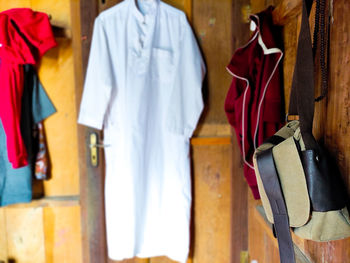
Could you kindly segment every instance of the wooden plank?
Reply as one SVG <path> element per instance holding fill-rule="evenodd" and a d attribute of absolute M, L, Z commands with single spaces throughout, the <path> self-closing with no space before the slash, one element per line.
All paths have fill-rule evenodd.
<path fill-rule="evenodd" d="M 209 137 L 220 136 L 218 137 L 226 136 L 230 136 L 232 135 L 230 126 L 228 123 L 224 124 L 210 123 L 212 124 L 203 123 L 199 123 L 193 135 L 195 137 Z"/>
<path fill-rule="evenodd" d="M 0 208 L 0 262 L 3 261 L 5 262 L 6 261 L 8 257 L 7 238 L 6 223 L 5 212 L 5 208 Z"/>
<path fill-rule="evenodd" d="M 192 146 L 197 145 L 230 145 L 231 143 L 232 138 L 230 137 L 213 137 L 209 138 L 205 137 L 201 137 L 199 138 L 192 138 L 191 140 L 191 144 Z"/>
<path fill-rule="evenodd" d="M 15 209 L 6 209 L 6 229 L 7 235 L 8 257 L 9 261 L 24 263 L 30 263 L 34 262 L 39 263 L 46 263 L 45 254 L 45 247 L 43 225 L 43 208 L 17 208 Z"/>
<path fill-rule="evenodd" d="M 47 52 L 43 58 L 39 70 L 39 77 L 49 96 L 52 100 L 57 110 L 55 114 L 49 118 L 44 123 L 51 163 L 51 180 L 44 182 L 45 196 L 72 195 L 79 195 L 79 181 L 77 148 L 77 139 L 76 108 L 74 92 L 74 65 L 71 41 L 67 39 L 57 39 L 59 46 Z"/>
<path fill-rule="evenodd" d="M 70 10 L 70 0 L 51 1 L 43 0 L 31 0 L 31 8 L 34 10 L 46 13 L 51 16 L 50 22 L 55 25 L 55 26 L 64 28 L 71 29 Z"/>
<path fill-rule="evenodd" d="M 194 263 L 225 263 L 232 262 L 230 253 L 231 245 L 231 224 L 232 220 L 230 212 L 232 205 L 232 200 L 231 193 L 232 189 L 231 166 L 232 150 L 230 145 L 200 145 L 192 147 L 193 159 L 193 211 L 192 240 L 192 257 Z"/>
<path fill-rule="evenodd" d="M 263 208 L 260 204 L 255 208 L 254 212 L 254 216 L 256 220 L 258 225 L 260 225 L 261 229 L 266 233 L 270 240 L 268 241 L 270 242 L 277 248 L 278 248 L 278 244 L 277 239 L 273 236 L 272 231 L 272 225 L 268 221 Z M 295 242 L 297 238 L 297 236 L 295 236 L 293 232 L 292 233 L 291 231 L 294 244 L 294 250 L 295 255 L 296 263 L 311 263 L 310 259 L 307 258 L 300 249 L 301 248 L 300 243 L 301 239 L 298 240 L 298 242 Z M 301 242 L 305 243 L 305 240 Z M 295 245 L 296 243 L 299 245 Z M 266 261 L 269 262 L 271 261 Z"/>
<path fill-rule="evenodd" d="M 19 6 L 24 7 L 31 8 L 31 0 L 13 0 L 9 1 L 0 1 L 0 11 L 3 11 L 12 8 L 18 8 Z"/>
<path fill-rule="evenodd" d="M 347 189 L 350 190 L 350 104 L 350 94 L 349 90 L 350 82 L 350 76 L 348 70 L 350 63 L 349 53 L 350 51 L 350 38 L 350 26 L 347 22 L 347 17 L 348 13 L 343 10 L 350 10 L 350 2 L 342 0 L 334 2 L 334 22 L 331 27 L 330 58 L 330 82 L 328 95 L 326 128 L 325 141 L 329 149 L 337 160 L 340 169 L 345 181 L 347 184 Z"/>
<path fill-rule="evenodd" d="M 350 108 L 350 95 L 349 91 L 350 79 L 348 72 L 350 61 L 349 57 L 350 51 L 349 41 L 350 37 L 350 27 L 348 23 L 347 15 L 350 10 L 350 5 L 349 1 L 342 0 L 333 2 L 334 6 L 333 13 L 334 22 L 331 25 L 330 48 L 330 77 L 328 95 L 326 107 L 326 118 L 324 121 L 325 126 L 324 133 L 324 140 L 328 149 L 336 160 L 344 180 L 347 190 L 350 191 L 350 124 L 350 120 L 349 116 Z M 305 254 L 315 262 L 331 262 L 337 263 L 349 261 L 350 255 L 350 239 L 319 243 L 310 241 L 305 241 L 302 248 Z"/>
<path fill-rule="evenodd" d="M 248 197 L 249 208 L 248 212 L 249 246 L 249 250 L 250 260 L 256 260 L 260 263 L 280 263 L 277 242 L 273 236 L 271 228 L 268 226 L 264 220 L 256 210 L 256 206 L 261 204 L 261 201 L 254 200 L 252 195 L 249 192 Z"/>
<path fill-rule="evenodd" d="M 170 5 L 174 6 L 174 7 L 184 11 L 186 14 L 190 22 L 191 20 L 192 22 L 192 0 L 164 0 L 164 2 Z"/>
<path fill-rule="evenodd" d="M 226 95 L 232 79 L 226 70 L 226 67 L 229 62 L 232 55 L 232 25 L 227 21 L 231 21 L 232 11 L 232 0 L 224 0 L 220 1 L 212 0 L 193 0 L 193 27 L 203 52 L 207 67 L 207 76 L 203 88 L 204 99 L 206 106 L 201 119 L 200 123 L 217 124 L 227 124 L 225 113 L 223 109 Z"/>
<path fill-rule="evenodd" d="M 330 85 L 328 93 L 328 99 L 321 103 L 317 103 L 315 111 L 314 133 L 317 138 L 323 138 L 328 148 L 336 159 L 338 163 L 346 185 L 348 190 L 350 189 L 350 148 L 349 129 L 349 92 L 350 78 L 347 70 L 350 62 L 348 55 L 350 51 L 349 46 L 350 27 L 347 22 L 346 16 L 344 10 L 350 10 L 350 4 L 346 1 L 334 1 L 334 22 L 331 26 L 330 67 Z M 286 103 L 288 105 L 292 74 L 294 70 L 298 31 L 300 26 L 300 0 L 283 0 L 280 7 L 286 8 L 286 11 L 278 11 L 279 7 L 274 11 L 276 16 L 277 12 L 281 12 L 281 17 L 285 16 L 280 24 L 284 24 L 284 37 L 285 49 L 284 72 Z M 301 239 L 293 234 L 293 239 L 300 249 L 311 262 L 321 262 L 319 263 L 331 262 L 339 263 L 348 261 L 350 257 L 350 239 L 327 242 L 314 242 Z M 316 78 L 316 92 L 319 93 L 319 73 Z M 274 252 L 265 252 L 263 250 L 253 253 L 262 255 Z M 319 62 L 316 60 L 316 71 L 319 71 Z M 251 249 L 260 249 L 257 244 Z M 312 9 L 311 20 L 313 15 L 314 9 Z M 256 232 L 253 228 L 252 232 Z"/>
<path fill-rule="evenodd" d="M 98 131 L 82 126 L 78 126 L 78 141 L 80 185 L 82 220 L 83 259 L 83 263 L 108 262 L 105 226 L 104 199 L 104 164 L 102 161 L 98 167 L 92 168 L 89 161 L 89 154 L 88 141 L 89 133 Z M 76 15 L 80 18 L 80 21 L 75 18 L 75 28 L 80 28 L 74 32 L 73 42 L 75 46 L 75 52 L 78 63 L 75 68 L 76 75 L 75 90 L 77 108 L 79 108 L 81 96 L 83 89 L 83 81 L 86 71 L 92 35 L 94 20 L 100 9 L 98 1 L 92 0 L 81 0 L 74 5 L 75 9 L 73 16 Z M 99 155 L 103 161 L 102 150 L 99 150 Z M 101 139 L 101 132 L 98 133 Z"/>
<path fill-rule="evenodd" d="M 234 133 L 230 130 L 233 137 L 232 140 L 232 178 L 233 182 L 232 187 L 232 204 L 231 213 L 232 219 L 231 252 L 232 262 L 240 262 L 241 251 L 248 251 L 248 193 L 248 187 L 243 174 L 243 169 L 241 153 L 236 139 Z M 238 0 L 236 1 L 232 1 L 232 18 L 231 16 L 233 30 L 232 31 L 232 46 L 234 50 L 244 45 L 248 41 L 250 33 L 249 25 L 243 17 L 246 10 L 249 10 L 250 6 L 250 0 Z"/>
<path fill-rule="evenodd" d="M 93 204 L 89 204 L 88 195 L 89 191 L 87 177 L 86 149 L 85 138 L 85 128 L 78 125 L 77 129 L 78 139 L 78 154 L 80 181 L 81 229 L 82 262 L 90 263 L 90 245 L 93 240 L 97 240 L 97 244 L 101 237 L 104 241 L 105 235 L 104 231 L 96 236 L 91 236 L 88 226 L 90 220 L 95 223 L 93 216 L 101 217 L 103 221 L 103 214 L 92 214 L 88 212 L 88 207 Z M 83 88 L 84 76 L 86 68 L 83 63 L 87 63 L 87 52 L 82 50 L 83 42 L 87 42 L 87 37 L 83 38 L 81 22 L 84 15 L 85 17 L 88 10 L 86 5 L 94 4 L 90 2 L 88 3 L 85 1 L 76 0 L 71 2 L 70 10 L 71 8 L 72 32 L 72 39 L 74 66 L 75 95 L 76 101 L 76 113 L 78 114 L 81 98 Z M 102 258 L 98 258 L 103 262 L 106 262 L 106 251 L 104 250 Z M 92 26 L 93 19 L 92 21 L 87 19 L 84 24 Z M 80 11 L 84 8 L 84 12 Z M 100 193 L 101 197 L 104 194 Z M 97 253 L 94 251 L 96 256 Z"/>
<path fill-rule="evenodd" d="M 177 263 L 177 261 L 174 261 L 170 259 L 167 257 L 154 257 L 150 259 L 150 263 Z"/>
<path fill-rule="evenodd" d="M 31 201 L 33 202 L 27 203 L 22 203 L 10 205 L 5 208 L 8 209 L 12 209 L 37 208 L 42 207 L 40 208 L 49 207 L 67 207 L 79 205 L 79 196 L 69 196 L 62 198 L 63 197 L 51 198 L 43 198 L 36 200 Z"/>
<path fill-rule="evenodd" d="M 80 208 L 77 204 L 76 206 L 64 207 L 47 207 L 43 209 L 45 237 L 45 248 L 46 262 L 72 262 L 77 263 L 82 262 L 82 253 Z"/>
<path fill-rule="evenodd" d="M 285 107 L 285 111 L 288 112 L 290 95 L 290 90 L 291 90 L 294 68 L 296 60 L 297 38 L 298 33 L 298 29 L 300 26 L 301 17 L 300 14 L 297 18 L 286 23 L 283 29 L 284 49 L 284 65 L 283 69 L 284 81 L 284 91 Z"/>
<path fill-rule="evenodd" d="M 232 179 L 232 204 L 231 213 L 232 223 L 231 221 L 232 229 L 231 241 L 232 243 L 231 250 L 232 262 L 239 262 L 240 256 L 241 251 L 248 251 L 248 193 L 249 189 L 243 173 L 243 164 L 240 150 L 236 138 L 232 138 L 232 169 L 231 173 Z M 250 196 L 252 194 L 249 192 Z"/>
<path fill-rule="evenodd" d="M 121 2 L 123 0 L 99 0 L 99 12 L 101 12 Z"/>

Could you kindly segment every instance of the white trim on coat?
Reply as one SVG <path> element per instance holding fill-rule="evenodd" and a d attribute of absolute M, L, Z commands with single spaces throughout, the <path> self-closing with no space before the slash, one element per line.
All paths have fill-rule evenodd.
<path fill-rule="evenodd" d="M 264 55 L 268 55 L 272 54 L 279 53 L 280 55 L 272 72 L 264 88 L 263 95 L 259 102 L 257 119 L 255 127 L 253 142 L 254 150 L 257 148 L 256 144 L 256 140 L 261 112 L 262 103 L 263 103 L 268 86 L 272 78 L 275 73 L 280 62 L 283 56 L 283 52 L 278 48 L 272 48 L 268 49 L 264 43 L 262 39 L 258 24 L 257 26 L 253 20 L 252 21 L 256 26 L 256 32 L 249 42 L 241 48 L 247 47 L 248 45 L 258 37 L 258 42 L 262 49 L 263 49 Z M 242 110 L 242 123 L 241 121 L 242 129 L 242 153 L 244 162 L 249 168 L 254 169 L 254 167 L 246 160 L 244 138 L 245 140 L 245 129 L 244 125 L 245 117 L 245 110 L 246 96 L 249 86 L 249 80 L 241 76 L 235 74 L 226 66 L 227 71 L 234 77 L 241 80 L 245 81 L 246 85 L 243 97 Z M 259 17 L 255 15 L 253 16 L 257 18 L 259 22 Z"/>

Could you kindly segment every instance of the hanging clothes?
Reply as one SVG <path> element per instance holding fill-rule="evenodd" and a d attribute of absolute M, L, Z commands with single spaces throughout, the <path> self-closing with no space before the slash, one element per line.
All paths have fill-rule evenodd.
<path fill-rule="evenodd" d="M 48 16 L 44 13 L 36 12 L 26 8 L 20 8 L 16 9 L 11 9 L 0 13 L 0 75 L 1 85 L 0 89 L 1 93 L 0 100 L 0 117 L 6 136 L 8 158 L 14 168 L 22 167 L 28 164 L 28 157 L 21 134 L 20 128 L 21 102 L 23 90 L 23 64 L 30 64 L 35 65 L 40 58 L 47 51 L 57 45 L 54 38 Z"/>
<path fill-rule="evenodd" d="M 28 157 L 27 161 L 28 165 L 20 168 L 14 169 L 9 161 L 7 156 L 6 135 L 1 120 L 0 123 L 0 206 L 4 206 L 17 203 L 24 203 L 32 201 L 32 180 L 35 162 L 39 146 L 39 138 L 37 138 L 33 132 L 34 126 L 50 116 L 56 111 L 52 103 L 39 81 L 34 68 L 30 65 L 24 65 L 24 90 L 22 98 L 21 119 L 20 127 L 25 147 L 27 149 Z"/>
<path fill-rule="evenodd" d="M 244 175 L 256 200 L 260 198 L 252 159 L 255 149 L 267 138 L 273 135 L 277 130 L 283 126 L 284 120 L 284 115 L 282 71 L 282 60 L 283 54 L 281 50 L 282 44 L 282 39 L 281 28 L 273 24 L 272 15 L 273 8 L 270 7 L 264 11 L 250 17 L 251 21 L 255 27 L 254 31 L 251 38 L 245 46 L 236 50 L 227 68 L 233 77 L 225 102 L 225 110 L 229 122 L 235 129 L 237 138 L 244 161 Z"/>
<path fill-rule="evenodd" d="M 157 0 L 151 1 L 147 7 L 142 8 L 144 15 L 139 11 L 134 0 L 127 0 L 101 13 L 95 21 L 90 55 L 78 123 L 104 130 L 104 143 L 110 146 L 105 148 L 106 164 L 105 199 L 108 252 L 110 258 L 117 260 L 135 257 L 150 257 L 164 255 L 181 262 L 185 262 L 189 251 L 189 230 L 191 199 L 191 193 L 189 140 L 196 126 L 203 107 L 201 88 L 205 67 L 196 40 L 183 12 Z"/>

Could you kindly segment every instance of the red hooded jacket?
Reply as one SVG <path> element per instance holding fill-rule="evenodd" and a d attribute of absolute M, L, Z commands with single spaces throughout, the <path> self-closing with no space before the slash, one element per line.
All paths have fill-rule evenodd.
<path fill-rule="evenodd" d="M 267 138 L 273 135 L 283 124 L 284 107 L 283 100 L 282 63 L 283 54 L 281 50 L 281 29 L 273 24 L 272 17 L 272 12 L 273 8 L 269 7 L 268 9 L 256 15 L 250 17 L 251 21 L 256 25 L 256 28 L 247 44 L 236 50 L 230 63 L 227 68 L 233 77 L 225 102 L 225 110 L 229 122 L 235 129 L 238 142 L 243 156 L 244 166 L 244 174 L 256 200 L 260 198 L 252 160 L 255 149 Z"/>
<path fill-rule="evenodd" d="M 23 90 L 23 64 L 31 64 L 35 65 L 41 56 L 49 49 L 57 45 L 53 35 L 48 16 L 43 13 L 33 11 L 27 8 L 20 8 L 18 9 L 11 9 L 0 13 L 0 90 L 1 94 L 0 99 L 0 116 L 6 135 L 8 154 L 8 158 L 14 168 L 25 166 L 28 162 L 26 149 L 21 136 L 20 129 L 21 102 Z"/>

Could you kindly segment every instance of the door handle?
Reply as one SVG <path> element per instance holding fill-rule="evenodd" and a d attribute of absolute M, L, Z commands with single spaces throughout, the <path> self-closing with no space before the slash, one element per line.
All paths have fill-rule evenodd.
<path fill-rule="evenodd" d="M 98 144 L 98 134 L 94 132 L 92 133 L 90 133 L 90 142 L 89 146 L 90 150 L 90 163 L 92 166 L 93 167 L 97 167 L 98 165 L 99 160 L 97 144 Z"/>
<path fill-rule="evenodd" d="M 89 141 L 90 157 L 90 163 L 93 167 L 97 167 L 99 163 L 99 152 L 98 148 L 103 148 L 108 147 L 111 145 L 103 144 L 99 143 L 99 137 L 98 133 L 94 132 L 93 132 L 88 136 L 90 137 Z"/>

